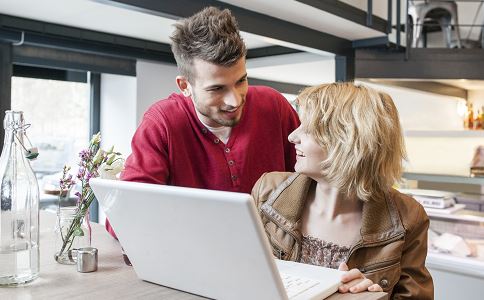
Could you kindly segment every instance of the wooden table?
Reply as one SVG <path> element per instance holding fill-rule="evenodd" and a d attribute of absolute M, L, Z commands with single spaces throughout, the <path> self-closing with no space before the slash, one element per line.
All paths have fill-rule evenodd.
<path fill-rule="evenodd" d="M 4 300 L 9 299 L 86 299 L 158 299 L 181 300 L 204 299 L 206 298 L 143 281 L 138 279 L 132 267 L 127 266 L 123 261 L 119 243 L 106 232 L 103 227 L 95 223 L 92 224 L 93 246 L 99 249 L 99 257 L 98 271 L 91 273 L 77 273 L 75 265 L 61 265 L 54 261 L 53 255 L 55 251 L 54 236 L 55 215 L 42 211 L 40 219 L 40 277 L 29 284 L 17 287 L 0 288 L 0 299 Z M 386 299 L 386 293 L 365 293 L 353 295 L 336 293 L 327 299 L 334 300 L 371 300 Z"/>

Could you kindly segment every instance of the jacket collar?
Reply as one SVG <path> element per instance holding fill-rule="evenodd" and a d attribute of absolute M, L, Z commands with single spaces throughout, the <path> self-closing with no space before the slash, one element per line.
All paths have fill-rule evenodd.
<path fill-rule="evenodd" d="M 284 230 L 300 238 L 300 234 L 297 228 L 302 214 L 306 197 L 311 186 L 317 183 L 305 175 L 294 173 L 277 187 L 270 195 L 266 202 L 261 206 L 262 213 L 277 223 Z M 381 242 L 387 240 L 404 233 L 404 228 L 393 200 L 394 191 L 390 191 L 383 201 L 368 201 L 363 204 L 362 219 L 362 225 L 360 231 L 361 238 L 359 243 L 366 245 Z"/>

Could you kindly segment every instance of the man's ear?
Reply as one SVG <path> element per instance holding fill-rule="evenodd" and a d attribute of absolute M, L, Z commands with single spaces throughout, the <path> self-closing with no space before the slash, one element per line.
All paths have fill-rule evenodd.
<path fill-rule="evenodd" d="M 184 96 L 187 97 L 191 96 L 191 92 L 189 88 L 189 84 L 190 85 L 186 77 L 182 76 L 177 76 L 176 79 L 176 83 L 179 89 Z"/>

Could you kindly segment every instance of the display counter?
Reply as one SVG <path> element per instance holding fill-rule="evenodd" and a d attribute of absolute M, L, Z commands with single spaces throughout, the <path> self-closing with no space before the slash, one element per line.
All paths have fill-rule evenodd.
<path fill-rule="evenodd" d="M 428 212 L 430 220 L 429 237 L 429 252 L 427 257 L 426 264 L 434 280 L 435 292 L 435 299 L 481 299 L 484 294 L 484 213 L 470 210 L 461 210 L 451 214 L 441 214 L 433 212 Z M 448 234 L 448 240 L 440 243 L 441 247 L 447 247 L 447 250 L 440 249 L 433 244 L 440 244 L 435 240 L 444 234 Z"/>

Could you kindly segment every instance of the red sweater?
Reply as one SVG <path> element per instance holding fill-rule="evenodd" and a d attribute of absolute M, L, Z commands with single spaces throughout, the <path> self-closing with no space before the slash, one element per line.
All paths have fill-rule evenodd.
<path fill-rule="evenodd" d="M 204 126 L 197 117 L 192 100 L 180 94 L 171 94 L 167 99 L 156 102 L 147 111 L 132 140 L 132 154 L 128 157 L 122 175 L 122 180 L 219 190 L 249 193 L 257 180 L 264 172 L 277 171 L 293 171 L 296 156 L 294 146 L 288 142 L 287 137 L 300 123 L 297 114 L 284 97 L 273 89 L 261 86 L 250 86 L 240 122 L 232 130 L 227 144 L 223 143 Z"/>

